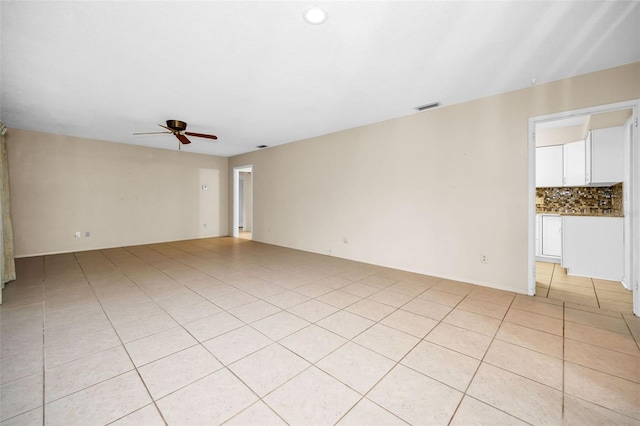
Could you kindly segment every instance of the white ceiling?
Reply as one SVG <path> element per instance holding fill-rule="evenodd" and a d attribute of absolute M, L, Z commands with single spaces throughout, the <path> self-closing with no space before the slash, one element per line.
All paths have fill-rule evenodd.
<path fill-rule="evenodd" d="M 536 137 L 536 147 L 541 147 L 555 145 L 565 144 L 585 139 L 590 130 L 600 129 L 624 125 L 632 115 L 633 111 L 630 107 L 622 109 L 614 109 L 604 112 L 593 114 L 587 114 L 559 119 L 554 119 L 544 122 L 536 123 L 535 129 Z"/>
<path fill-rule="evenodd" d="M 218 134 L 218 142 L 195 138 L 183 150 L 226 156 L 252 151 L 262 144 L 273 146 L 418 112 L 413 107 L 435 101 L 448 105 L 530 86 L 534 77 L 539 84 L 640 60 L 640 1 L 580 1 L 546 2 L 320 1 L 198 1 L 101 1 L 1 1 L 1 94 L 0 119 L 9 127 L 177 150 L 178 142 L 172 135 L 132 136 L 132 132 L 157 131 L 167 118 L 188 121 L 190 131 Z M 325 8 L 330 16 L 324 25 L 311 26 L 302 19 L 302 12 L 315 2 Z"/>

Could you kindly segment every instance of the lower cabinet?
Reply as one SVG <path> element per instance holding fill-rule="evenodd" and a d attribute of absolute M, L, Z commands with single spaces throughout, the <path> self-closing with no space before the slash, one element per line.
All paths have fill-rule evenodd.
<path fill-rule="evenodd" d="M 541 215 L 540 256 L 559 258 L 562 256 L 562 234 L 563 230 L 562 225 L 562 217 L 558 215 Z"/>
<path fill-rule="evenodd" d="M 568 274 L 617 281 L 621 281 L 624 273 L 624 242 L 623 238 L 624 232 L 624 219 L 620 217 L 598 217 L 576 216 L 564 216 L 562 223 L 562 266 L 566 268 Z"/>

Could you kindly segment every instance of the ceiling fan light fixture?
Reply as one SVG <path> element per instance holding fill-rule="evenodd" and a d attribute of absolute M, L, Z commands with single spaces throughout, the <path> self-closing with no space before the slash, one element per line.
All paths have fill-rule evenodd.
<path fill-rule="evenodd" d="M 303 14 L 303 18 L 308 24 L 315 25 L 320 25 L 327 21 L 328 17 L 328 13 L 322 8 L 316 5 L 314 5 L 305 10 Z"/>

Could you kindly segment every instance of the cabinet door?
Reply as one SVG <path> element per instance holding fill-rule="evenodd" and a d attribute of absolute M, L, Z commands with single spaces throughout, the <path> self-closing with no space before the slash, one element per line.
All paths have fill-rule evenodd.
<path fill-rule="evenodd" d="M 542 256 L 561 257 L 562 253 L 562 219 L 560 216 L 542 215 Z"/>
<path fill-rule="evenodd" d="M 566 216 L 563 223 L 563 245 L 562 266 L 567 268 L 567 272 L 572 275 L 584 276 L 614 281 L 621 281 L 624 274 L 624 218 L 616 217 L 600 217 Z"/>
<path fill-rule="evenodd" d="M 551 146 L 536 148 L 536 187 L 558 187 L 562 186 L 563 176 L 563 149 L 562 145 Z"/>
<path fill-rule="evenodd" d="M 564 186 L 584 186 L 586 183 L 586 166 L 585 141 L 581 140 L 563 145 L 564 181 L 563 179 Z"/>
<path fill-rule="evenodd" d="M 624 126 L 593 130 L 591 144 L 592 149 L 591 156 L 591 182 L 595 184 L 612 183 L 622 182 L 624 178 Z"/>

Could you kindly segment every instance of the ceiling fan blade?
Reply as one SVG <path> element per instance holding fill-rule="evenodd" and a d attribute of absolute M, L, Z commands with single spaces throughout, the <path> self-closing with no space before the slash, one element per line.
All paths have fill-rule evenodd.
<path fill-rule="evenodd" d="M 213 140 L 218 139 L 217 136 L 208 134 L 197 133 L 191 132 L 184 132 L 184 134 L 191 136 L 200 137 L 202 138 L 215 139 Z"/>
<path fill-rule="evenodd" d="M 179 133 L 176 133 L 175 136 L 179 139 L 182 144 L 189 144 L 191 143 L 189 139 L 185 138 L 187 137 Z"/>
<path fill-rule="evenodd" d="M 175 130 L 171 128 L 161 124 L 158 124 L 158 126 L 159 126 L 166 129 L 170 131 L 170 133 L 175 133 Z"/>
<path fill-rule="evenodd" d="M 137 135 L 154 134 L 169 134 L 173 132 L 168 132 L 164 131 L 166 132 L 143 132 L 133 133 L 133 135 Z"/>

